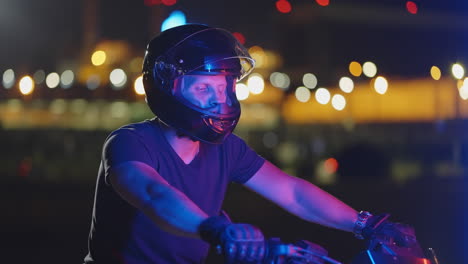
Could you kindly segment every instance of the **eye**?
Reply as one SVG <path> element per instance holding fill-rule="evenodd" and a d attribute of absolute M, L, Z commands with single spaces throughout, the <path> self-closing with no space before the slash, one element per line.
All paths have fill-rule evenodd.
<path fill-rule="evenodd" d="M 195 88 L 196 91 L 203 92 L 208 90 L 208 87 L 205 85 L 197 85 Z"/>

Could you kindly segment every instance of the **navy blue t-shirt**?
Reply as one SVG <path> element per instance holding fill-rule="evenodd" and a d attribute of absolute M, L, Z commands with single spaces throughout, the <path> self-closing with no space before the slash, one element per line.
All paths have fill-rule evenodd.
<path fill-rule="evenodd" d="M 118 129 L 110 134 L 104 145 L 97 181 L 91 229 L 89 237 L 89 252 L 85 259 L 85 263 L 94 263 L 98 264 L 111 263 L 168 263 L 202 263 L 207 255 L 209 245 L 198 239 L 177 236 L 164 231 L 155 224 L 142 212 L 131 205 L 118 195 L 107 179 L 109 168 L 126 161 L 138 161 L 143 162 L 154 168 L 169 184 L 182 192 L 210 216 L 219 215 L 227 186 L 230 182 L 245 183 L 258 171 L 265 161 L 251 149 L 246 144 L 243 140 L 231 133 L 221 145 L 215 145 L 200 143 L 199 152 L 190 164 L 185 164 L 166 140 L 156 118 L 139 123 L 128 125 Z"/>

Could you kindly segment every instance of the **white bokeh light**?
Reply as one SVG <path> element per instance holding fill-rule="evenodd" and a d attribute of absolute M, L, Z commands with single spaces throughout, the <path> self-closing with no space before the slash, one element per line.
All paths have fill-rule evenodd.
<path fill-rule="evenodd" d="M 11 69 L 6 69 L 8 70 L 4 71 L 2 78 L 2 82 L 3 86 L 7 89 L 11 88 L 14 84 L 15 80 L 15 74 L 13 70 Z"/>
<path fill-rule="evenodd" d="M 302 79 L 304 86 L 310 89 L 312 89 L 316 88 L 318 82 L 317 78 L 314 74 L 310 73 L 305 73 Z"/>
<path fill-rule="evenodd" d="M 50 73 L 49 73 L 46 78 L 46 83 L 47 87 L 52 89 L 57 87 L 59 85 L 60 81 L 60 77 L 58 73 L 54 72 Z"/>
<path fill-rule="evenodd" d="M 60 79 L 60 86 L 65 89 L 70 88 L 72 85 L 74 81 L 74 75 L 73 71 L 69 70 L 66 70 L 61 74 Z"/>
<path fill-rule="evenodd" d="M 318 88 L 315 94 L 315 97 L 318 103 L 323 104 L 327 104 L 330 100 L 330 96 L 331 98 L 330 92 L 325 88 Z"/>
<path fill-rule="evenodd" d="M 23 95 L 27 95 L 32 93 L 34 89 L 34 83 L 33 79 L 29 76 L 25 76 L 19 80 L 19 87 L 20 91 Z"/>
<path fill-rule="evenodd" d="M 344 109 L 346 105 L 346 100 L 343 95 L 339 94 L 335 94 L 332 98 L 331 103 L 334 109 L 340 111 Z"/>
<path fill-rule="evenodd" d="M 457 63 L 455 63 L 454 65 L 453 63 L 452 70 L 451 68 L 453 76 L 457 79 L 461 79 L 463 78 L 465 74 L 465 70 L 464 70 L 463 66 Z"/>
<path fill-rule="evenodd" d="M 277 72 L 273 72 L 270 76 L 270 82 L 273 86 L 284 90 L 290 87 L 290 79 L 288 75 L 284 73 Z"/>
<path fill-rule="evenodd" d="M 135 81 L 134 84 L 134 90 L 136 94 L 140 95 L 144 95 L 145 93 L 143 82 L 143 76 L 139 76 Z"/>
<path fill-rule="evenodd" d="M 385 94 L 387 91 L 388 87 L 388 83 L 386 79 L 384 77 L 380 76 L 375 79 L 374 86 L 375 91 L 380 94 Z"/>
<path fill-rule="evenodd" d="M 243 83 L 237 83 L 236 86 L 236 96 L 239 101 L 241 101 L 247 99 L 249 96 L 249 88 Z"/>
<path fill-rule="evenodd" d="M 377 66 L 372 62 L 368 61 L 363 64 L 363 71 L 364 75 L 370 78 L 374 77 L 377 73 Z"/>
<path fill-rule="evenodd" d="M 297 88 L 295 92 L 295 96 L 297 100 L 304 103 L 310 100 L 311 94 L 309 89 L 303 86 L 301 86 Z"/>
<path fill-rule="evenodd" d="M 354 83 L 352 79 L 348 77 L 341 77 L 339 81 L 339 86 L 342 91 L 346 93 L 351 93 L 353 91 L 354 87 Z"/>
<path fill-rule="evenodd" d="M 127 76 L 125 72 L 121 69 L 118 68 L 113 70 L 112 71 L 110 74 L 109 79 L 111 83 L 115 89 L 121 89 L 126 84 L 127 80 Z"/>
<path fill-rule="evenodd" d="M 467 100 L 468 98 L 468 83 L 465 78 L 464 84 L 460 87 L 459 92 L 460 97 L 464 100 Z"/>
<path fill-rule="evenodd" d="M 261 94 L 263 91 L 265 86 L 263 77 L 259 74 L 258 73 L 254 73 L 250 75 L 247 81 L 247 86 L 252 94 Z"/>

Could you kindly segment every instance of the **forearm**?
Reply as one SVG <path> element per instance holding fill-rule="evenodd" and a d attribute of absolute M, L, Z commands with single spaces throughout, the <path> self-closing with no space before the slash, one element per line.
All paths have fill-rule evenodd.
<path fill-rule="evenodd" d="M 314 222 L 322 225 L 346 231 L 352 232 L 357 218 L 357 211 L 323 190 L 312 184 L 302 179 L 296 178 L 296 181 L 294 185 L 293 195 L 294 199 L 293 205 L 286 209 L 292 213 L 308 221 Z"/>
<path fill-rule="evenodd" d="M 157 225 L 164 230 L 175 234 L 193 237 L 199 237 L 197 231 L 198 227 L 202 221 L 208 217 L 199 207 L 184 194 L 172 186 L 164 179 L 151 167 L 141 162 L 127 162 L 115 167 L 110 170 L 110 181 L 112 185 L 122 198 L 144 213 Z"/>
<path fill-rule="evenodd" d="M 148 195 L 149 199 L 142 204 L 142 209 L 146 215 L 150 217 L 156 224 L 165 230 L 174 234 L 197 238 L 199 238 L 198 230 L 199 224 L 209 216 L 204 212 L 192 201 L 183 193 L 169 185 L 153 185 L 148 188 Z"/>

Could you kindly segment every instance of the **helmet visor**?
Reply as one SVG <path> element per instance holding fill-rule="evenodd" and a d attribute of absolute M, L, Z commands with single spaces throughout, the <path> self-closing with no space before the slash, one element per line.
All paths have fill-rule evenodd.
<path fill-rule="evenodd" d="M 173 80 L 183 75 L 197 74 L 216 75 L 221 74 L 234 76 L 238 80 L 242 79 L 252 71 L 255 63 L 243 45 L 239 43 L 235 37 L 226 30 L 214 28 L 210 28 L 195 33 L 182 40 L 164 54 L 157 58 L 155 62 L 154 75 L 168 77 Z"/>
<path fill-rule="evenodd" d="M 175 80 L 174 87 L 171 92 L 177 99 L 185 105 L 205 115 L 222 119 L 235 117 L 239 115 L 240 111 L 240 105 L 237 99 L 235 91 L 235 86 L 236 80 L 233 76 L 220 74 L 212 75 L 197 75 L 191 75 L 183 75 Z"/>

